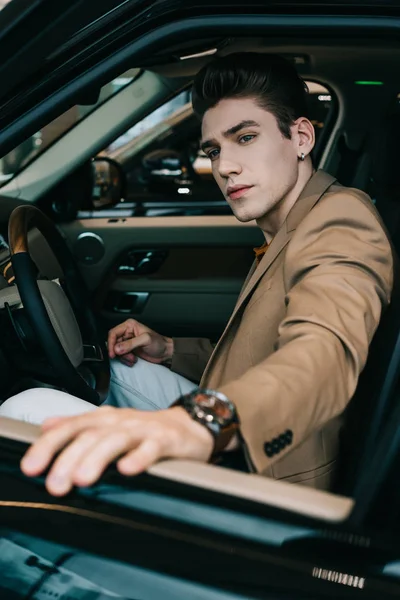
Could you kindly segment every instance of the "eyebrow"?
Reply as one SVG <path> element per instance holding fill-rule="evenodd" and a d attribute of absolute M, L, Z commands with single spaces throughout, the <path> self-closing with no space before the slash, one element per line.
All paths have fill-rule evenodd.
<path fill-rule="evenodd" d="M 222 133 L 223 137 L 228 138 L 234 135 L 243 129 L 249 127 L 253 126 L 260 127 L 259 123 L 253 120 L 244 120 L 230 128 Z M 200 147 L 203 152 L 208 148 L 213 146 L 217 143 L 211 139 L 205 141 L 201 143 Z"/>

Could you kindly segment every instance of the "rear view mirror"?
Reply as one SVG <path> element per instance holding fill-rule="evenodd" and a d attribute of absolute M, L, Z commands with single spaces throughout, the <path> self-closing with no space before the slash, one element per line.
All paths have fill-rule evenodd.
<path fill-rule="evenodd" d="M 120 202 L 124 195 L 125 191 L 125 175 L 119 164 L 115 161 L 106 157 L 95 157 L 92 161 L 94 173 L 94 178 L 92 198 L 93 208 L 99 210 L 114 206 Z"/>

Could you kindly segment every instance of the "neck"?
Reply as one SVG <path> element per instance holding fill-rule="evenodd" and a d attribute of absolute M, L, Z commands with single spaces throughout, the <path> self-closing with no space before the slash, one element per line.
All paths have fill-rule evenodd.
<path fill-rule="evenodd" d="M 298 177 L 295 183 L 280 201 L 275 206 L 272 210 L 262 217 L 255 221 L 262 231 L 267 242 L 270 242 L 282 226 L 286 219 L 290 211 L 298 199 L 305 186 L 315 171 L 314 170 L 310 159 L 307 159 L 304 163 L 300 164 L 299 169 Z"/>

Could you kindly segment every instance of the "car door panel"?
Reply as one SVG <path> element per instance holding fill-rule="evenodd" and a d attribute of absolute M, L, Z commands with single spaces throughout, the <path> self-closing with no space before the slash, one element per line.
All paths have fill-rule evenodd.
<path fill-rule="evenodd" d="M 86 282 L 93 295 L 93 305 L 102 326 L 106 329 L 128 318 L 136 318 L 154 328 L 171 335 L 197 335 L 214 338 L 220 334 L 235 304 L 237 297 L 254 257 L 252 248 L 262 242 L 262 235 L 255 224 L 240 224 L 233 216 L 191 217 L 180 216 L 156 218 L 138 217 L 114 219 L 103 218 L 78 220 L 62 226 L 62 230 L 77 259 Z M 136 268 L 146 261 L 144 270 Z"/>

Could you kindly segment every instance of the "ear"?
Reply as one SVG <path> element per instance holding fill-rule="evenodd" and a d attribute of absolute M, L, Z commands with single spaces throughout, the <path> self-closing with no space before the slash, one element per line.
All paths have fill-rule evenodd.
<path fill-rule="evenodd" d="M 301 117 L 295 121 L 292 127 L 292 134 L 297 147 L 299 157 L 303 153 L 307 157 L 311 152 L 315 144 L 315 131 L 313 126 L 309 120 L 305 117 Z"/>

